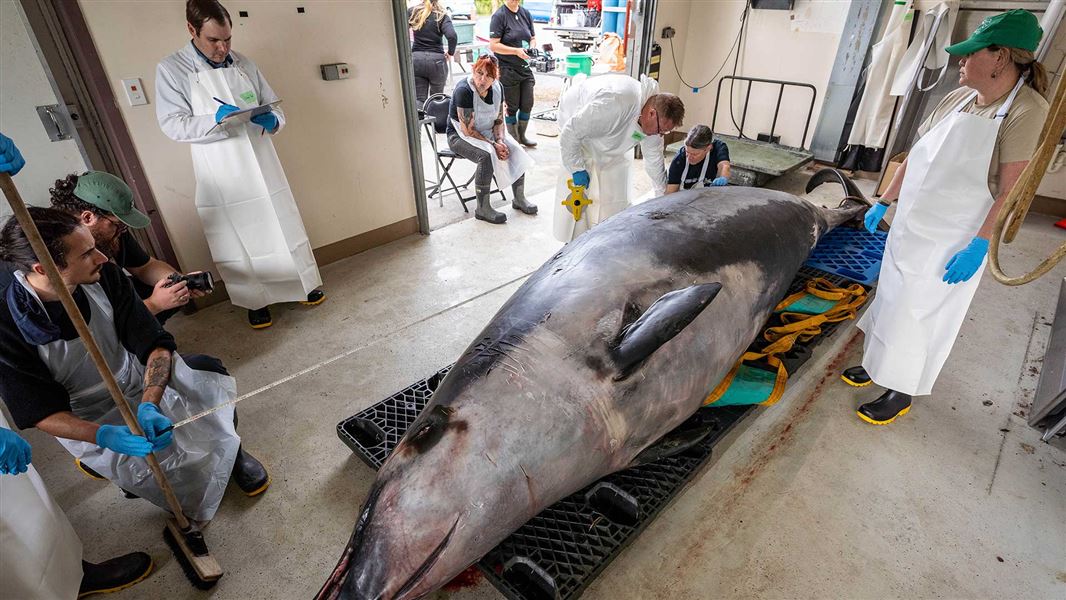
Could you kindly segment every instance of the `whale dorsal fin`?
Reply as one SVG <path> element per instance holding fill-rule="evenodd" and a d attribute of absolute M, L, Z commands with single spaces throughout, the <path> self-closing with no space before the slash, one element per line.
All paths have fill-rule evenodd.
<path fill-rule="evenodd" d="M 683 289 L 668 292 L 658 299 L 637 319 L 623 328 L 610 354 L 619 372 L 614 379 L 623 379 L 633 372 L 637 366 L 651 355 L 660 347 L 674 337 L 698 316 L 715 297 L 722 287 L 720 283 L 696 284 Z"/>

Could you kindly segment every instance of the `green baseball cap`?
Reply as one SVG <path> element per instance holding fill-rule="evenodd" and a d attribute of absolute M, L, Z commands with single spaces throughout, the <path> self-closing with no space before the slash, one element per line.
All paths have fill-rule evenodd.
<path fill-rule="evenodd" d="M 969 38 L 962 42 L 946 47 L 945 51 L 954 55 L 968 55 L 993 45 L 1004 47 L 1035 51 L 1041 39 L 1043 32 L 1036 17 L 1028 11 L 1020 9 L 1014 9 L 1003 13 L 985 18 Z"/>
<path fill-rule="evenodd" d="M 99 171 L 91 171 L 79 176 L 73 193 L 78 198 L 96 207 L 111 213 L 131 228 L 140 229 L 146 227 L 150 224 L 150 219 L 143 213 L 134 207 L 132 191 L 124 181 L 110 173 Z"/>

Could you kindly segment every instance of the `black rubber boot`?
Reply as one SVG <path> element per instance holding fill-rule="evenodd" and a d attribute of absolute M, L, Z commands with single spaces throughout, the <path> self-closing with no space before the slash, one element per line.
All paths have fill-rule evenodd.
<path fill-rule="evenodd" d="M 266 491 L 270 484 L 270 477 L 262 463 L 239 447 L 233 468 L 232 478 L 241 490 L 249 497 L 256 496 Z"/>
<path fill-rule="evenodd" d="M 893 422 L 896 418 L 909 412 L 912 402 L 912 396 L 891 390 L 887 391 L 874 401 L 861 405 L 857 411 L 858 416 L 868 423 L 875 425 L 886 425 Z"/>
<path fill-rule="evenodd" d="M 148 554 L 141 552 L 135 552 L 97 564 L 82 561 L 83 569 L 83 577 L 79 591 L 78 598 L 100 593 L 110 593 L 129 588 L 147 577 L 153 569 L 153 561 Z"/>
<path fill-rule="evenodd" d="M 517 129 L 517 123 L 506 123 L 506 127 L 507 131 L 513 139 L 514 138 L 517 142 L 519 135 Z"/>
<path fill-rule="evenodd" d="M 269 307 L 262 307 L 264 308 L 253 310 L 248 310 L 248 322 L 253 329 L 260 329 L 272 326 L 272 319 Z"/>
<path fill-rule="evenodd" d="M 320 289 L 316 289 L 307 294 L 307 299 L 301 302 L 301 304 L 312 306 L 318 305 L 323 302 L 326 298 L 324 291 Z"/>
<path fill-rule="evenodd" d="M 861 366 L 857 366 L 851 367 L 843 371 L 841 378 L 844 382 L 852 386 L 859 387 L 864 387 L 869 385 L 873 382 L 870 377 L 863 367 Z"/>
<path fill-rule="evenodd" d="M 538 213 L 538 207 L 534 204 L 530 203 L 525 197 L 524 192 L 524 175 L 512 184 L 512 190 L 513 194 L 512 207 L 528 215 L 534 215 Z"/>
<path fill-rule="evenodd" d="M 494 224 L 501 224 L 505 223 L 507 219 L 506 215 L 493 209 L 490 200 L 490 188 L 487 186 L 475 186 L 477 205 L 475 212 L 475 219 L 482 220 Z"/>
<path fill-rule="evenodd" d="M 517 141 L 522 145 L 531 148 L 535 148 L 538 143 L 526 137 L 526 134 L 529 123 L 529 119 L 523 120 L 520 119 L 517 124 L 517 130 L 518 134 L 516 137 Z"/>

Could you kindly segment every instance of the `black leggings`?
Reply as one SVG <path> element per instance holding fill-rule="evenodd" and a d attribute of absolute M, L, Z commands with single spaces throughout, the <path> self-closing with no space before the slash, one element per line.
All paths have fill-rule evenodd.
<path fill-rule="evenodd" d="M 503 88 L 506 105 L 506 111 L 509 123 L 517 120 L 528 120 L 534 104 L 534 91 L 535 79 L 531 70 L 527 67 L 518 69 L 500 64 L 500 83 Z"/>

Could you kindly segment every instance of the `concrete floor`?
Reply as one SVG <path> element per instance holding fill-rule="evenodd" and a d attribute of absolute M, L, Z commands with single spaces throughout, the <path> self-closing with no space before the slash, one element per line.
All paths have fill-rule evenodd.
<path fill-rule="evenodd" d="M 856 419 L 853 409 L 879 392 L 847 387 L 836 377 L 840 369 L 858 362 L 862 336 L 851 326 L 841 328 L 791 384 L 783 400 L 748 419 L 717 447 L 713 462 L 589 588 L 586 598 L 912 598 L 916 597 L 1059 598 L 1066 596 L 1066 453 L 1061 439 L 1048 446 L 1025 423 L 1065 264 L 1050 275 L 1022 288 L 1005 288 L 986 275 L 952 356 L 931 398 L 918 401 L 911 413 L 889 427 L 872 427 Z M 237 378 L 239 393 L 253 395 L 239 406 L 244 444 L 271 469 L 274 484 L 261 498 L 247 499 L 232 487 L 206 533 L 212 552 L 227 571 L 217 588 L 205 593 L 190 587 L 161 538 L 162 512 L 142 500 L 125 500 L 114 486 L 85 479 L 54 440 L 29 431 L 36 467 L 84 541 L 89 561 L 135 550 L 149 551 L 159 567 L 149 579 L 115 598 L 305 598 L 313 596 L 337 560 L 374 476 L 337 438 L 334 427 L 341 420 L 453 361 L 524 279 L 560 246 L 550 235 L 550 212 L 532 218 L 507 209 L 511 220 L 503 227 L 468 219 L 424 237 L 412 236 L 323 268 L 328 301 L 317 307 L 279 306 L 272 329 L 248 330 L 242 312 L 223 303 L 169 323 L 182 350 L 219 355 Z M 1064 240 L 1050 218 L 1032 215 L 1017 242 L 1006 251 L 1008 265 L 1032 264 Z M 472 587 L 436 597 L 500 598 L 483 580 Z M 798 191 L 807 177 L 799 174 L 775 182 L 773 187 Z M 837 197 L 838 191 L 825 186 L 824 197 Z M 550 191 L 535 200 L 549 205 Z"/>

